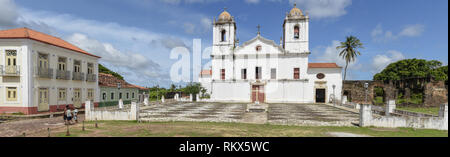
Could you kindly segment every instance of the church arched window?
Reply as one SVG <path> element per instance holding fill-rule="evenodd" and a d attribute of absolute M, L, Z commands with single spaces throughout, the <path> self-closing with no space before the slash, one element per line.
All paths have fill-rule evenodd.
<path fill-rule="evenodd" d="M 299 30 L 299 26 L 298 25 L 294 27 L 294 39 L 299 39 L 299 32 L 300 34 Z"/>
<path fill-rule="evenodd" d="M 262 46 L 261 45 L 257 45 L 259 46 L 256 46 L 256 51 L 259 52 L 262 50 Z"/>
<path fill-rule="evenodd" d="M 224 42 L 226 41 L 226 30 L 222 30 L 221 33 L 221 41 Z"/>

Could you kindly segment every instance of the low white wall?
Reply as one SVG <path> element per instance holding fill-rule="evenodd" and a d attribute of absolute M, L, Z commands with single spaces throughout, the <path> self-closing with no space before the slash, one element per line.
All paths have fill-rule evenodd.
<path fill-rule="evenodd" d="M 392 128 L 403 127 L 412 128 L 427 129 L 448 130 L 448 104 L 441 105 L 440 117 L 410 117 L 412 116 L 404 117 L 383 116 L 374 118 L 372 114 L 372 106 L 367 104 L 362 104 L 360 108 L 360 126 L 363 127 L 371 126 L 380 127 L 385 127 Z"/>
<path fill-rule="evenodd" d="M 93 106 L 91 102 L 87 100 L 85 110 L 85 119 L 88 121 L 98 120 L 107 121 L 124 121 L 139 120 L 139 106 L 136 102 L 132 102 L 131 109 L 129 110 L 125 110 L 99 111 L 95 111 Z"/>

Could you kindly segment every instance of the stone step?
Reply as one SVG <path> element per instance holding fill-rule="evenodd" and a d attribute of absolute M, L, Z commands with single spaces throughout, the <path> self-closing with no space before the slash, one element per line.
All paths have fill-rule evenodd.
<path fill-rule="evenodd" d="M 252 113 L 262 113 L 267 111 L 264 109 L 249 109 L 249 112 Z"/>

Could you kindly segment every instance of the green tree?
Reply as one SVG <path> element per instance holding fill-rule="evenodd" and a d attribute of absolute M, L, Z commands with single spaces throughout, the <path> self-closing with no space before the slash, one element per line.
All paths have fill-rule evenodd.
<path fill-rule="evenodd" d="M 354 62 L 359 54 L 360 55 L 361 55 L 360 51 L 357 50 L 360 49 L 364 48 L 363 45 L 358 38 L 353 36 L 348 36 L 350 37 L 347 37 L 345 42 L 341 42 L 339 47 L 335 48 L 340 51 L 340 54 L 339 54 L 344 60 L 345 58 L 346 63 L 344 77 L 344 82 L 346 79 L 347 71 L 349 63 Z"/>
<path fill-rule="evenodd" d="M 122 80 L 124 80 L 124 77 L 117 73 L 112 71 L 104 66 L 100 64 L 99 63 L 98 71 L 99 69 L 99 73 L 110 74 Z"/>
<path fill-rule="evenodd" d="M 177 87 L 173 84 L 171 84 L 170 91 L 171 92 L 175 92 L 177 89 Z"/>
<path fill-rule="evenodd" d="M 199 94 L 202 88 L 200 83 L 191 83 L 187 85 L 183 90 L 184 93 L 188 94 L 192 94 L 194 95 Z"/>
<path fill-rule="evenodd" d="M 441 62 L 434 60 L 429 61 L 422 59 L 406 59 L 392 63 L 386 67 L 383 71 L 375 75 L 374 76 L 374 80 L 388 81 L 390 80 L 395 81 L 399 81 L 411 78 L 423 78 L 432 77 L 436 80 L 441 81 L 448 81 L 448 66 L 442 66 Z"/>

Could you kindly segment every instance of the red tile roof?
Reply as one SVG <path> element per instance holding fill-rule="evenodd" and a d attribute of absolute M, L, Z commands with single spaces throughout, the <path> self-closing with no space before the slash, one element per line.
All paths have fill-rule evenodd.
<path fill-rule="evenodd" d="M 201 70 L 200 76 L 208 75 L 212 75 L 212 70 L 203 70 L 202 72 Z"/>
<path fill-rule="evenodd" d="M 335 63 L 309 63 L 309 68 L 342 68 L 340 67 Z"/>
<path fill-rule="evenodd" d="M 99 86 L 102 87 L 117 87 L 117 83 L 119 83 L 121 84 L 121 88 L 137 88 L 136 86 L 129 83 L 125 81 L 113 76 L 114 75 L 109 74 L 99 73 Z"/>
<path fill-rule="evenodd" d="M 43 33 L 32 30 L 28 28 L 16 28 L 18 29 L 2 30 L 0 32 L 0 39 L 29 39 L 34 40 L 48 44 L 63 48 L 74 51 L 91 56 L 99 58 L 101 58 L 101 57 L 91 54 L 59 38 Z"/>
<path fill-rule="evenodd" d="M 134 86 L 137 88 L 139 88 L 141 90 L 149 90 L 149 88 L 141 87 L 143 86 L 133 85 Z"/>

